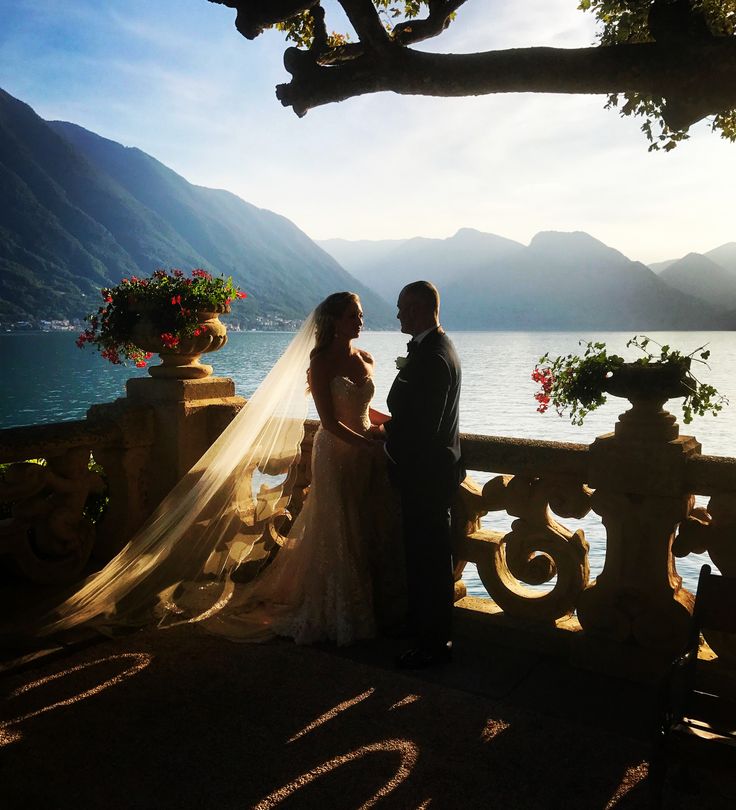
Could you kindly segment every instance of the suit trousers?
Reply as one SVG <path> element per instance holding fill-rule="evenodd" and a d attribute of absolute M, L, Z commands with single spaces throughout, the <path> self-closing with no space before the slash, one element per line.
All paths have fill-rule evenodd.
<path fill-rule="evenodd" d="M 417 636 L 420 647 L 430 649 L 444 645 L 451 639 L 451 630 L 454 590 L 451 543 L 451 522 L 450 509 L 454 487 L 422 487 L 420 482 L 415 479 L 409 484 L 400 485 L 403 534 L 405 547 L 409 627 Z"/>

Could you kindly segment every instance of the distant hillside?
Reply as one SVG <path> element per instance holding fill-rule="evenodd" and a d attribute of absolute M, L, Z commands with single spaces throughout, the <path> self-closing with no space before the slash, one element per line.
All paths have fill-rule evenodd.
<path fill-rule="evenodd" d="M 370 264 L 367 260 L 361 267 L 361 278 L 383 296 L 395 296 L 405 282 L 422 277 L 436 282 L 442 291 L 442 321 L 450 329 L 584 329 L 588 330 L 647 329 L 697 329 L 736 328 L 736 321 L 704 302 L 670 286 L 648 268 L 582 232 L 565 233 L 545 232 L 536 235 L 528 246 L 490 234 L 463 230 L 447 240 L 410 239 Z"/>
<path fill-rule="evenodd" d="M 399 247 L 408 240 L 381 240 L 377 241 L 365 240 L 350 240 L 335 238 L 326 240 L 316 240 L 316 244 L 320 246 L 354 277 L 366 283 L 365 276 L 370 274 L 373 266 Z"/>
<path fill-rule="evenodd" d="M 144 152 L 123 146 L 67 122 L 44 122 L 32 109 L 0 89 L 0 322 L 24 318 L 78 318 L 97 306 L 99 288 L 133 274 L 146 275 L 157 267 L 203 267 L 216 274 L 231 275 L 250 295 L 230 319 L 249 327 L 266 322 L 285 323 L 303 318 L 327 293 L 349 288 L 362 294 L 369 327 L 394 327 L 394 310 L 361 284 L 285 217 L 249 204 L 229 192 L 195 186 Z"/>
<path fill-rule="evenodd" d="M 397 242 L 388 241 L 348 243 L 344 240 L 330 240 L 319 243 L 327 250 L 336 250 L 333 254 L 347 270 L 385 298 L 389 303 L 394 303 L 398 292 L 404 284 L 419 278 L 431 279 L 440 286 L 487 273 L 500 262 L 524 248 L 520 243 L 502 237 L 464 228 L 448 239 L 434 239 L 419 237 Z"/>
<path fill-rule="evenodd" d="M 671 259 L 658 262 L 647 265 L 654 272 L 659 274 L 668 267 L 672 265 L 678 259 Z"/>
<path fill-rule="evenodd" d="M 730 242 L 707 252 L 703 255 L 727 270 L 736 273 L 736 242 Z"/>
<path fill-rule="evenodd" d="M 736 270 L 727 269 L 706 256 L 695 253 L 691 253 L 681 259 L 674 262 L 661 273 L 659 277 L 668 284 L 686 294 L 703 300 L 715 307 L 724 310 L 736 309 Z"/>

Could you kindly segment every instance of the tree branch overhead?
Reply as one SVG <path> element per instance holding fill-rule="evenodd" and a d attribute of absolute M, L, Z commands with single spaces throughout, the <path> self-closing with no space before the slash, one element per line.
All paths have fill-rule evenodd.
<path fill-rule="evenodd" d="M 236 10 L 237 31 L 250 40 L 269 27 L 278 26 L 300 47 L 287 48 L 283 61 L 292 81 L 277 86 L 277 98 L 300 117 L 315 107 L 378 91 L 438 96 L 457 96 L 510 93 L 608 94 L 610 106 L 617 106 L 619 94 L 628 102 L 620 108 L 623 114 L 643 114 L 648 122 L 642 127 L 652 141 L 651 121 L 658 119 L 664 133 L 659 140 L 673 139 L 664 149 L 685 137 L 688 126 L 712 114 L 723 135 L 736 140 L 736 42 L 733 28 L 736 17 L 736 0 L 579 0 L 581 8 L 595 12 L 604 25 L 600 46 L 571 49 L 536 47 L 468 54 L 440 54 L 417 51 L 408 46 L 443 33 L 466 0 L 338 0 L 358 38 L 355 42 L 344 35 L 328 33 L 320 0 L 209 0 Z"/>

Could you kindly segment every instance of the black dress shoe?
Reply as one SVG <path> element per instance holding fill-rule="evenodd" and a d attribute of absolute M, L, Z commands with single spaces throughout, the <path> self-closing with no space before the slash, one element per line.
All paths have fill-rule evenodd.
<path fill-rule="evenodd" d="M 452 658 L 452 646 L 450 644 L 432 648 L 412 648 L 402 653 L 396 660 L 396 666 L 401 669 L 421 669 L 451 662 Z"/>

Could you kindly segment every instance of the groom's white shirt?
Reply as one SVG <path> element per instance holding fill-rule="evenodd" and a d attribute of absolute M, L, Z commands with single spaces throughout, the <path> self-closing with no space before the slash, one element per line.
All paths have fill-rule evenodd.
<path fill-rule="evenodd" d="M 412 342 L 419 344 L 429 333 L 438 329 L 440 325 L 431 327 L 430 328 L 422 332 L 418 335 L 412 338 Z"/>

